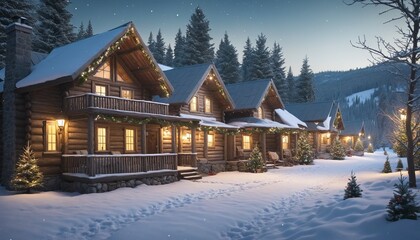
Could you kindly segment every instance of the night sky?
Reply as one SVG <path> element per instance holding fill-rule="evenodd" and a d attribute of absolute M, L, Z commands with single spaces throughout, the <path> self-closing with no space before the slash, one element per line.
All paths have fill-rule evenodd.
<path fill-rule="evenodd" d="M 375 44 L 375 36 L 382 36 L 390 41 L 395 33 L 395 23 L 383 24 L 389 19 L 389 15 L 379 15 L 380 9 L 376 7 L 347 6 L 340 0 L 221 0 L 107 0 L 72 0 L 68 10 L 73 14 L 72 23 L 78 28 L 82 20 L 87 25 L 88 20 L 92 21 L 94 33 L 100 33 L 132 20 L 146 43 L 151 30 L 155 35 L 160 28 L 166 44 L 170 43 L 173 49 L 175 35 L 180 27 L 185 35 L 185 30 L 191 16 L 197 6 L 201 7 L 210 23 L 211 33 L 216 51 L 225 31 L 236 48 L 239 54 L 239 59 L 241 63 L 243 47 L 248 36 L 255 47 L 255 40 L 261 32 L 267 36 L 267 45 L 270 49 L 275 41 L 279 43 L 283 50 L 287 68 L 291 66 L 294 74 L 298 76 L 304 56 L 308 56 L 310 66 L 314 72 L 330 70 L 345 70 L 372 65 L 369 61 L 370 57 L 368 53 L 351 46 L 350 41 L 355 42 L 359 36 L 366 36 L 370 43 Z"/>

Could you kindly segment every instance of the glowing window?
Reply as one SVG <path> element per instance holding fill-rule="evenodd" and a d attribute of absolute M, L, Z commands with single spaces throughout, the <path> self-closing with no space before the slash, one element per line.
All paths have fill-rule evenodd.
<path fill-rule="evenodd" d="M 107 129 L 103 127 L 98 127 L 97 130 L 97 150 L 99 151 L 103 151 L 107 150 Z"/>
<path fill-rule="evenodd" d="M 99 68 L 95 74 L 93 75 L 100 78 L 108 79 L 111 79 L 111 72 L 109 62 L 104 63 L 100 68 L 99 66 Z"/>
<path fill-rule="evenodd" d="M 212 112 L 212 108 L 211 99 L 207 97 L 205 97 L 205 113 L 210 113 Z"/>
<path fill-rule="evenodd" d="M 195 95 L 191 100 L 190 105 L 190 111 L 192 112 L 196 112 L 198 111 L 198 107 L 197 98 Z"/>
<path fill-rule="evenodd" d="M 247 135 L 243 135 L 242 138 L 242 146 L 244 150 L 250 150 L 251 148 L 251 136 Z"/>
<path fill-rule="evenodd" d="M 128 151 L 134 151 L 135 149 L 135 140 L 134 142 L 135 137 L 135 133 L 134 129 L 125 129 L 125 150 Z"/>
<path fill-rule="evenodd" d="M 208 147 L 214 147 L 215 145 L 215 141 L 214 134 L 209 134 L 208 133 L 207 138 Z"/>
<path fill-rule="evenodd" d="M 47 122 L 46 126 L 47 144 L 47 151 L 57 151 L 57 128 L 55 120 L 54 122 Z"/>
<path fill-rule="evenodd" d="M 121 97 L 124 98 L 129 99 L 133 99 L 133 90 L 122 89 L 121 92 Z"/>
<path fill-rule="evenodd" d="M 102 96 L 106 96 L 106 93 L 107 87 L 103 85 L 95 85 L 95 94 Z"/>
<path fill-rule="evenodd" d="M 263 119 L 264 117 L 264 113 L 262 107 L 260 107 L 259 106 L 258 111 L 257 115 L 258 113 L 258 118 Z"/>
<path fill-rule="evenodd" d="M 287 135 L 283 135 L 282 138 L 282 149 L 289 149 L 289 136 Z"/>

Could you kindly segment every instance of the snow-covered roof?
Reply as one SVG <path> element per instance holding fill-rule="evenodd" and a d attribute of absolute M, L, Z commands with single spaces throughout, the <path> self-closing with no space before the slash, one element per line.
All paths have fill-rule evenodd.
<path fill-rule="evenodd" d="M 113 43 L 118 39 L 123 36 L 131 24 L 128 23 L 106 32 L 60 47 L 55 49 L 42 61 L 38 64 L 34 66 L 32 71 L 28 76 L 17 82 L 16 87 L 21 88 L 39 84 L 45 83 L 62 78 L 71 77 L 74 81 L 86 67 L 89 64 Z"/>
<path fill-rule="evenodd" d="M 164 71 L 172 70 L 173 68 L 169 66 L 161 64 L 158 64 L 161 70 Z"/>
<path fill-rule="evenodd" d="M 307 124 L 299 119 L 295 116 L 287 111 L 287 110 L 279 108 L 279 109 L 274 110 L 283 123 L 289 125 L 291 129 L 292 128 L 296 128 L 307 127 Z"/>
<path fill-rule="evenodd" d="M 215 119 L 217 118 L 200 116 L 197 115 L 183 114 L 181 112 L 180 117 L 185 118 L 189 118 L 195 120 L 200 120 L 199 124 L 202 126 L 213 127 L 222 128 L 233 129 L 237 129 L 238 127 L 218 121 Z"/>
<path fill-rule="evenodd" d="M 267 119 L 263 119 L 252 117 L 242 117 L 244 118 L 239 118 L 233 119 L 227 124 L 236 126 L 240 128 L 290 128 L 290 126 L 277 122 Z"/>

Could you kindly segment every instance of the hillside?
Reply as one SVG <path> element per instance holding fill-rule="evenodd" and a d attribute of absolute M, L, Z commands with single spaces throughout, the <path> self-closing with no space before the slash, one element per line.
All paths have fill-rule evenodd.
<path fill-rule="evenodd" d="M 395 74 L 397 67 L 390 65 L 378 65 L 366 68 L 337 72 L 323 72 L 315 74 L 314 79 L 314 85 L 316 97 L 316 101 L 320 101 L 335 100 L 339 101 L 344 120 L 351 121 L 357 120 L 364 121 L 366 126 L 372 137 L 375 146 L 389 145 L 388 139 L 392 126 L 387 116 L 391 114 L 403 106 L 404 92 L 406 82 Z M 401 68 L 404 75 L 408 75 L 407 69 Z"/>

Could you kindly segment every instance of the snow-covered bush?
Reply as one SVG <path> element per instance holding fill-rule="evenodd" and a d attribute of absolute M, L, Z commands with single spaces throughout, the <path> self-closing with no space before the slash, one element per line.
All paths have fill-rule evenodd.
<path fill-rule="evenodd" d="M 387 154 L 386 160 L 384 164 L 384 166 L 382 172 L 383 173 L 391 173 L 392 171 L 390 164 L 388 155 Z"/>
<path fill-rule="evenodd" d="M 397 171 L 401 171 L 404 167 L 403 168 L 403 164 L 401 160 L 402 159 L 398 159 L 396 170 Z"/>

